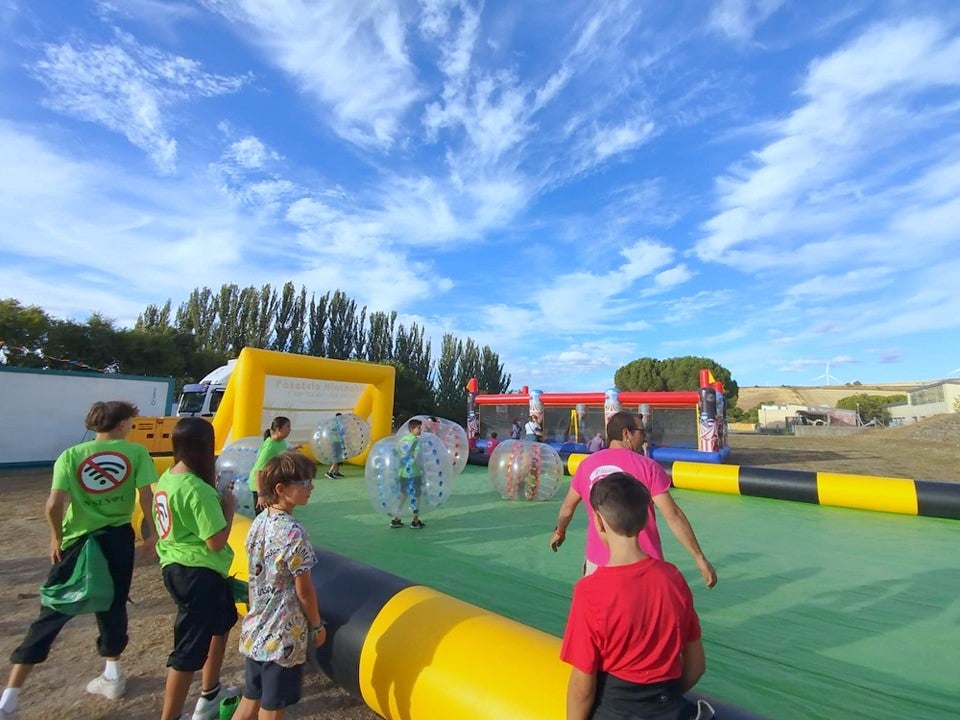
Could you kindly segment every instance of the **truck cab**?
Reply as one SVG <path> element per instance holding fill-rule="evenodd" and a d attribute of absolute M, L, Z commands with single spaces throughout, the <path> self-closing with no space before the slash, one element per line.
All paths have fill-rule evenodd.
<path fill-rule="evenodd" d="M 226 365 L 216 369 L 201 379 L 199 383 L 185 385 L 180 396 L 177 411 L 177 417 L 213 417 L 222 401 L 230 375 L 237 360 L 230 360 Z"/>

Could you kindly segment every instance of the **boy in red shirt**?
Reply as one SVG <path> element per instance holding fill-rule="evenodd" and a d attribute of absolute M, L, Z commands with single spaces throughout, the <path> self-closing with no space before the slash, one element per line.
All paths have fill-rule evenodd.
<path fill-rule="evenodd" d="M 610 551 L 610 562 L 576 583 L 560 656 L 573 667 L 567 694 L 567 720 L 612 720 L 619 717 L 634 720 L 707 720 L 714 717 L 712 708 L 704 700 L 694 704 L 682 696 L 693 687 L 705 671 L 705 655 L 691 591 L 678 569 L 670 563 L 647 556 L 637 545 L 637 537 L 647 521 L 651 497 L 647 488 L 628 473 L 618 472 L 604 477 L 592 487 L 589 498 L 597 531 Z"/>

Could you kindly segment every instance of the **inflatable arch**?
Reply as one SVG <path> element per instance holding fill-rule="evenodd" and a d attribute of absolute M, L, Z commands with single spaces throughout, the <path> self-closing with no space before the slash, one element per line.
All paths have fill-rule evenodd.
<path fill-rule="evenodd" d="M 213 420 L 218 454 L 232 439 L 261 435 L 276 415 L 290 417 L 293 429 L 290 439 L 291 444 L 306 443 L 319 423 L 337 412 L 350 412 L 366 420 L 370 426 L 372 443 L 390 434 L 394 396 L 395 370 L 392 366 L 364 362 L 337 360 L 250 348 L 243 348 L 231 375 L 222 401 Z M 365 451 L 347 462 L 363 467 L 367 455 Z"/>

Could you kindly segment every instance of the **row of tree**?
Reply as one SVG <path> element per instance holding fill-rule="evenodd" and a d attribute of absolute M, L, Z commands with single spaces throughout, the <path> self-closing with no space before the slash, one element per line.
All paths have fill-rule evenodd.
<path fill-rule="evenodd" d="M 24 306 L 15 299 L 0 300 L 0 340 L 6 344 L 5 360 L 9 365 L 71 369 L 90 367 L 137 375 L 174 376 L 179 387 L 208 373 L 247 346 L 331 358 L 392 364 L 397 370 L 395 414 L 398 418 L 420 413 L 435 413 L 458 420 L 464 413 L 466 380 L 477 376 L 482 392 L 504 393 L 511 383 L 498 354 L 488 346 L 481 347 L 470 338 L 460 339 L 449 333 L 442 337 L 439 356 L 434 359 L 432 345 L 422 325 L 397 323 L 397 312 L 370 312 L 340 290 L 317 295 L 287 282 L 279 291 L 266 284 L 260 288 L 224 285 L 216 292 L 207 287 L 195 289 L 174 312 L 170 300 L 161 306 L 148 305 L 132 329 L 118 328 L 112 319 L 95 312 L 85 323 L 54 318 L 37 306 Z"/>

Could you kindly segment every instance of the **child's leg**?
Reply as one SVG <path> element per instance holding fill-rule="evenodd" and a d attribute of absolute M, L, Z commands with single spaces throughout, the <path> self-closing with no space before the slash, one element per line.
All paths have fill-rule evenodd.
<path fill-rule="evenodd" d="M 260 704 L 258 700 L 246 697 L 243 697 L 231 720 L 258 720 L 258 716 L 260 711 Z"/>
<path fill-rule="evenodd" d="M 182 717 L 182 713 L 194 674 L 194 671 L 180 671 L 169 667 L 165 687 L 163 708 L 160 720 L 178 720 Z"/>
<path fill-rule="evenodd" d="M 210 641 L 207 657 L 201 672 L 201 692 L 207 692 L 216 689 L 220 682 L 220 675 L 222 664 L 224 658 L 228 634 L 213 636 Z"/>

